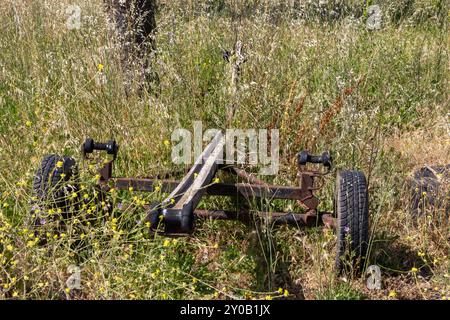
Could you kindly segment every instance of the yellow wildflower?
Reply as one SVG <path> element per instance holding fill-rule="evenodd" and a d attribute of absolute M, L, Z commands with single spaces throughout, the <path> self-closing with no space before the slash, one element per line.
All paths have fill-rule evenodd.
<path fill-rule="evenodd" d="M 395 298 L 397 295 L 396 291 L 392 290 L 389 292 L 389 293 L 388 297 L 391 298 Z"/>

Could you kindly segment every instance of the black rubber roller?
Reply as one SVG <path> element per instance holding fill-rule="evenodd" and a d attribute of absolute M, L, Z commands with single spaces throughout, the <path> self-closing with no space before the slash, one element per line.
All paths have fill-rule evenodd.
<path fill-rule="evenodd" d="M 110 140 L 106 143 L 96 142 L 91 138 L 87 138 L 83 144 L 82 149 L 83 154 L 85 154 L 92 153 L 94 150 L 105 151 L 109 154 L 116 156 L 118 151 L 118 146 L 115 140 Z"/>

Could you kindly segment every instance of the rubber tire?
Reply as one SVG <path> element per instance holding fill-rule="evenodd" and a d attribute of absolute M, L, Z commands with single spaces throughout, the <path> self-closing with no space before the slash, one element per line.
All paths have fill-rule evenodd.
<path fill-rule="evenodd" d="M 350 251 L 354 253 L 350 261 L 354 271 L 360 272 L 364 265 L 368 247 L 369 237 L 368 191 L 366 179 L 364 175 L 361 171 L 354 171 L 346 170 L 337 172 L 334 203 L 335 214 L 337 217 L 337 244 L 336 267 L 338 273 L 342 273 L 347 265 L 343 261 Z M 350 236 L 350 241 L 347 237 Z"/>
<path fill-rule="evenodd" d="M 68 194 L 79 189 L 77 184 L 78 176 L 78 169 L 75 160 L 70 157 L 62 157 L 55 154 L 51 154 L 44 157 L 40 165 L 35 174 L 33 182 L 33 196 L 37 199 L 33 200 L 31 212 L 32 216 L 36 214 L 36 207 L 39 207 L 39 212 L 50 208 L 61 209 L 63 218 L 67 218 L 70 215 Z M 44 224 L 39 217 L 34 217 L 33 226 L 38 227 Z M 64 162 L 62 166 L 58 168 L 56 164 L 60 161 Z"/>

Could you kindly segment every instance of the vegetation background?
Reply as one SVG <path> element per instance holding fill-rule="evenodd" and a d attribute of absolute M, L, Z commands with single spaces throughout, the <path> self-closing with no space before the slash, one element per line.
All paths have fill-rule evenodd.
<path fill-rule="evenodd" d="M 159 87 L 140 88 L 120 66 L 114 35 L 101 0 L 4 0 L 0 7 L 0 298 L 35 299 L 241 299 L 449 299 L 449 218 L 444 209 L 429 207 L 425 194 L 420 217 L 413 218 L 410 211 L 411 191 L 408 182 L 413 171 L 423 165 L 450 164 L 449 93 L 449 9 L 447 0 L 352 1 L 250 0 L 158 1 L 156 40 L 157 55 L 152 66 L 159 76 Z M 289 185 L 296 185 L 295 153 L 304 148 L 314 153 L 330 150 L 335 157 L 335 169 L 352 168 L 363 170 L 368 177 L 370 194 L 371 240 L 369 263 L 381 267 L 382 289 L 369 291 L 364 278 L 349 274 L 338 277 L 333 270 L 336 239 L 330 230 L 293 228 L 219 221 L 200 221 L 192 237 L 173 240 L 159 237 L 148 239 L 145 226 L 135 224 L 145 213 L 144 205 L 164 197 L 160 192 L 141 194 L 137 192 L 110 192 L 105 202 L 97 205 L 94 198 L 95 170 L 103 159 L 83 161 L 78 151 L 86 136 L 101 140 L 116 138 L 121 147 L 115 170 L 118 175 L 147 176 L 180 171 L 170 160 L 170 134 L 176 127 L 191 128 L 194 120 L 202 120 L 205 128 L 279 128 L 281 170 L 270 182 Z M 31 182 L 43 156 L 50 153 L 73 155 L 79 163 L 82 190 L 76 197 L 83 200 L 83 209 L 68 220 L 64 232 L 48 233 L 46 245 L 40 245 L 30 225 Z M 235 90 L 230 90 L 232 65 L 223 58 L 223 52 L 234 48 L 236 41 L 242 41 L 245 58 Z M 333 171 L 320 195 L 322 209 L 332 209 Z M 254 210 L 292 210 L 295 202 L 254 203 Z M 369 5 L 378 5 L 382 15 L 380 28 L 368 30 Z M 81 289 L 70 289 L 66 283 L 75 266 L 80 267 Z M 232 202 L 210 198 L 202 201 L 201 208 L 234 207 Z M 80 6 L 80 28 L 68 28 L 78 17 L 69 5 Z M 233 103 L 237 107 L 232 123 L 226 119 L 226 109 Z M 96 215 L 96 222 L 84 222 L 87 213 Z M 110 215 L 103 207 L 112 207 Z"/>

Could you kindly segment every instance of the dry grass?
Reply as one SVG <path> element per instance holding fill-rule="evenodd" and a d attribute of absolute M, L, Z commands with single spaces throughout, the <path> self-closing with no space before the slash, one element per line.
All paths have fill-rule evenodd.
<path fill-rule="evenodd" d="M 433 119 L 429 119 L 429 124 L 416 130 L 407 132 L 394 134 L 386 143 L 386 147 L 396 149 L 407 161 L 407 165 L 412 171 L 426 165 L 440 165 L 449 163 L 450 155 L 449 117 L 444 112 L 444 108 L 440 108 L 442 114 Z M 424 113 L 424 118 L 427 118 Z"/>

